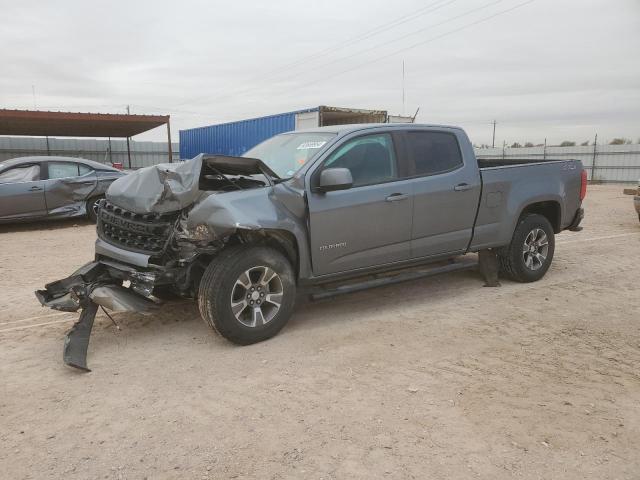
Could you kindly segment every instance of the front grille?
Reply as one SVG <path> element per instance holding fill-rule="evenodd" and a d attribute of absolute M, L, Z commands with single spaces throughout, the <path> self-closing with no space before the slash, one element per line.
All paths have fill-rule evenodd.
<path fill-rule="evenodd" d="M 167 214 L 139 214 L 129 211 L 103 200 L 100 205 L 99 209 L 97 233 L 100 238 L 112 244 L 127 250 L 153 255 L 158 255 L 163 253 L 169 241 L 178 216 L 178 212 Z"/>

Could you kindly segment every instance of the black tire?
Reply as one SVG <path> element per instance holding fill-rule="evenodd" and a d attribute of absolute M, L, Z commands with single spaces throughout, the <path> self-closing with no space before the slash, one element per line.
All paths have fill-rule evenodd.
<path fill-rule="evenodd" d="M 235 246 L 223 250 L 206 269 L 200 283 L 198 294 L 198 304 L 201 315 L 207 324 L 225 338 L 236 344 L 247 345 L 262 341 L 273 337 L 285 326 L 292 314 L 296 296 L 295 276 L 291 265 L 285 256 L 276 250 L 263 246 Z M 249 271 L 254 272 L 266 268 L 270 269 L 277 274 L 277 286 L 282 291 L 280 307 L 273 313 L 274 306 L 262 299 L 262 307 L 271 309 L 272 318 L 266 320 L 267 316 L 262 316 L 262 325 L 258 320 L 255 326 L 247 326 L 242 320 L 250 324 L 250 320 L 239 319 L 235 315 L 252 315 L 257 306 L 252 307 L 248 306 L 239 313 L 234 313 L 232 306 L 233 296 L 237 293 L 235 289 L 242 289 L 241 276 Z M 241 302 L 245 302 L 244 293 L 241 298 Z M 247 298 L 251 296 L 246 288 Z M 255 284 L 252 278 L 251 285 Z"/>
<path fill-rule="evenodd" d="M 520 218 L 513 235 L 510 245 L 501 249 L 498 254 L 500 265 L 500 271 L 510 279 L 520 282 L 533 282 L 542 278 L 546 273 L 552 263 L 555 247 L 554 229 L 546 217 L 538 214 L 527 214 Z M 546 236 L 547 242 L 547 249 L 533 245 L 534 251 L 524 252 L 525 242 L 532 238 L 532 233 L 542 230 Z M 544 261 L 540 260 L 544 255 Z"/>
<path fill-rule="evenodd" d="M 93 223 L 97 223 L 97 212 L 95 208 L 97 202 L 101 200 L 105 197 L 95 197 L 88 199 L 86 203 L 86 210 L 87 218 Z"/>

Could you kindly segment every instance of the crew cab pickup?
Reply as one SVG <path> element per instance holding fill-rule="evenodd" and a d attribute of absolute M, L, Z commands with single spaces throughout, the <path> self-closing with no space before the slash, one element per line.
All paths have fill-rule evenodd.
<path fill-rule="evenodd" d="M 326 127 L 276 135 L 238 157 L 204 154 L 185 162 L 146 167 L 113 182 L 99 208 L 95 260 L 65 279 L 48 284 L 36 294 L 43 305 L 66 311 L 83 310 L 80 319 L 66 337 L 64 359 L 67 364 L 86 369 L 86 348 L 97 306 L 115 310 L 151 311 L 167 293 L 197 299 L 202 318 L 217 332 L 237 344 L 249 344 L 270 338 L 283 328 L 293 313 L 297 289 L 338 293 L 402 278 L 402 270 L 415 276 L 417 264 L 445 265 L 433 271 L 450 271 L 462 256 L 476 251 L 489 260 L 486 269 L 520 282 L 533 282 L 546 275 L 554 255 L 554 236 L 564 230 L 580 230 L 587 179 L 580 160 L 506 161 L 477 159 L 466 133 L 458 127 L 410 124 L 379 124 Z M 386 277 L 381 272 L 396 272 Z"/>

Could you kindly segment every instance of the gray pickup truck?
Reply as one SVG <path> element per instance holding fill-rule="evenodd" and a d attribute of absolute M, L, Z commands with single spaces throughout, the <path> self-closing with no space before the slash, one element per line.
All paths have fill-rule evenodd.
<path fill-rule="evenodd" d="M 277 135 L 250 150 L 242 157 L 202 155 L 185 162 L 147 167 L 113 182 L 99 208 L 95 259 L 67 278 L 49 284 L 36 294 L 42 304 L 64 311 L 82 310 L 81 317 L 66 336 L 64 362 L 85 370 L 88 340 L 98 305 L 111 310 L 150 311 L 168 294 L 197 299 L 202 318 L 215 330 L 234 343 L 249 344 L 267 339 L 280 332 L 292 314 L 298 290 L 321 297 L 469 266 L 463 255 L 478 251 L 485 279 L 495 286 L 498 272 L 518 282 L 537 281 L 547 272 L 554 254 L 554 235 L 567 229 L 579 231 L 587 179 L 580 161 L 478 161 L 466 133 L 457 127 L 407 124 L 334 126 Z"/>

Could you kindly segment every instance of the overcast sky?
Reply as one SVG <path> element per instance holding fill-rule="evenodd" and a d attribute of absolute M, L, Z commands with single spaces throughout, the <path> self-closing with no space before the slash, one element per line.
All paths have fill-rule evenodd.
<path fill-rule="evenodd" d="M 472 0 L 371 0 L 355 2 L 325 0 L 321 2 L 285 0 L 257 1 L 64 1 L 0 0 L 3 21 L 0 30 L 0 108 L 40 109 L 121 113 L 130 103 L 132 113 L 171 114 L 175 141 L 180 129 L 248 118 L 321 105 L 382 109 L 395 113 L 412 113 L 420 106 L 418 122 L 456 124 L 466 128 L 475 144 L 491 143 L 491 120 L 497 120 L 496 144 L 531 141 L 591 140 L 596 132 L 602 141 L 623 135 L 637 141 L 640 135 L 640 0 L 529 0 Z M 166 132 L 160 128 L 139 136 L 135 140 L 165 140 Z M 402 101 L 402 60 L 405 64 L 405 107 Z"/>

